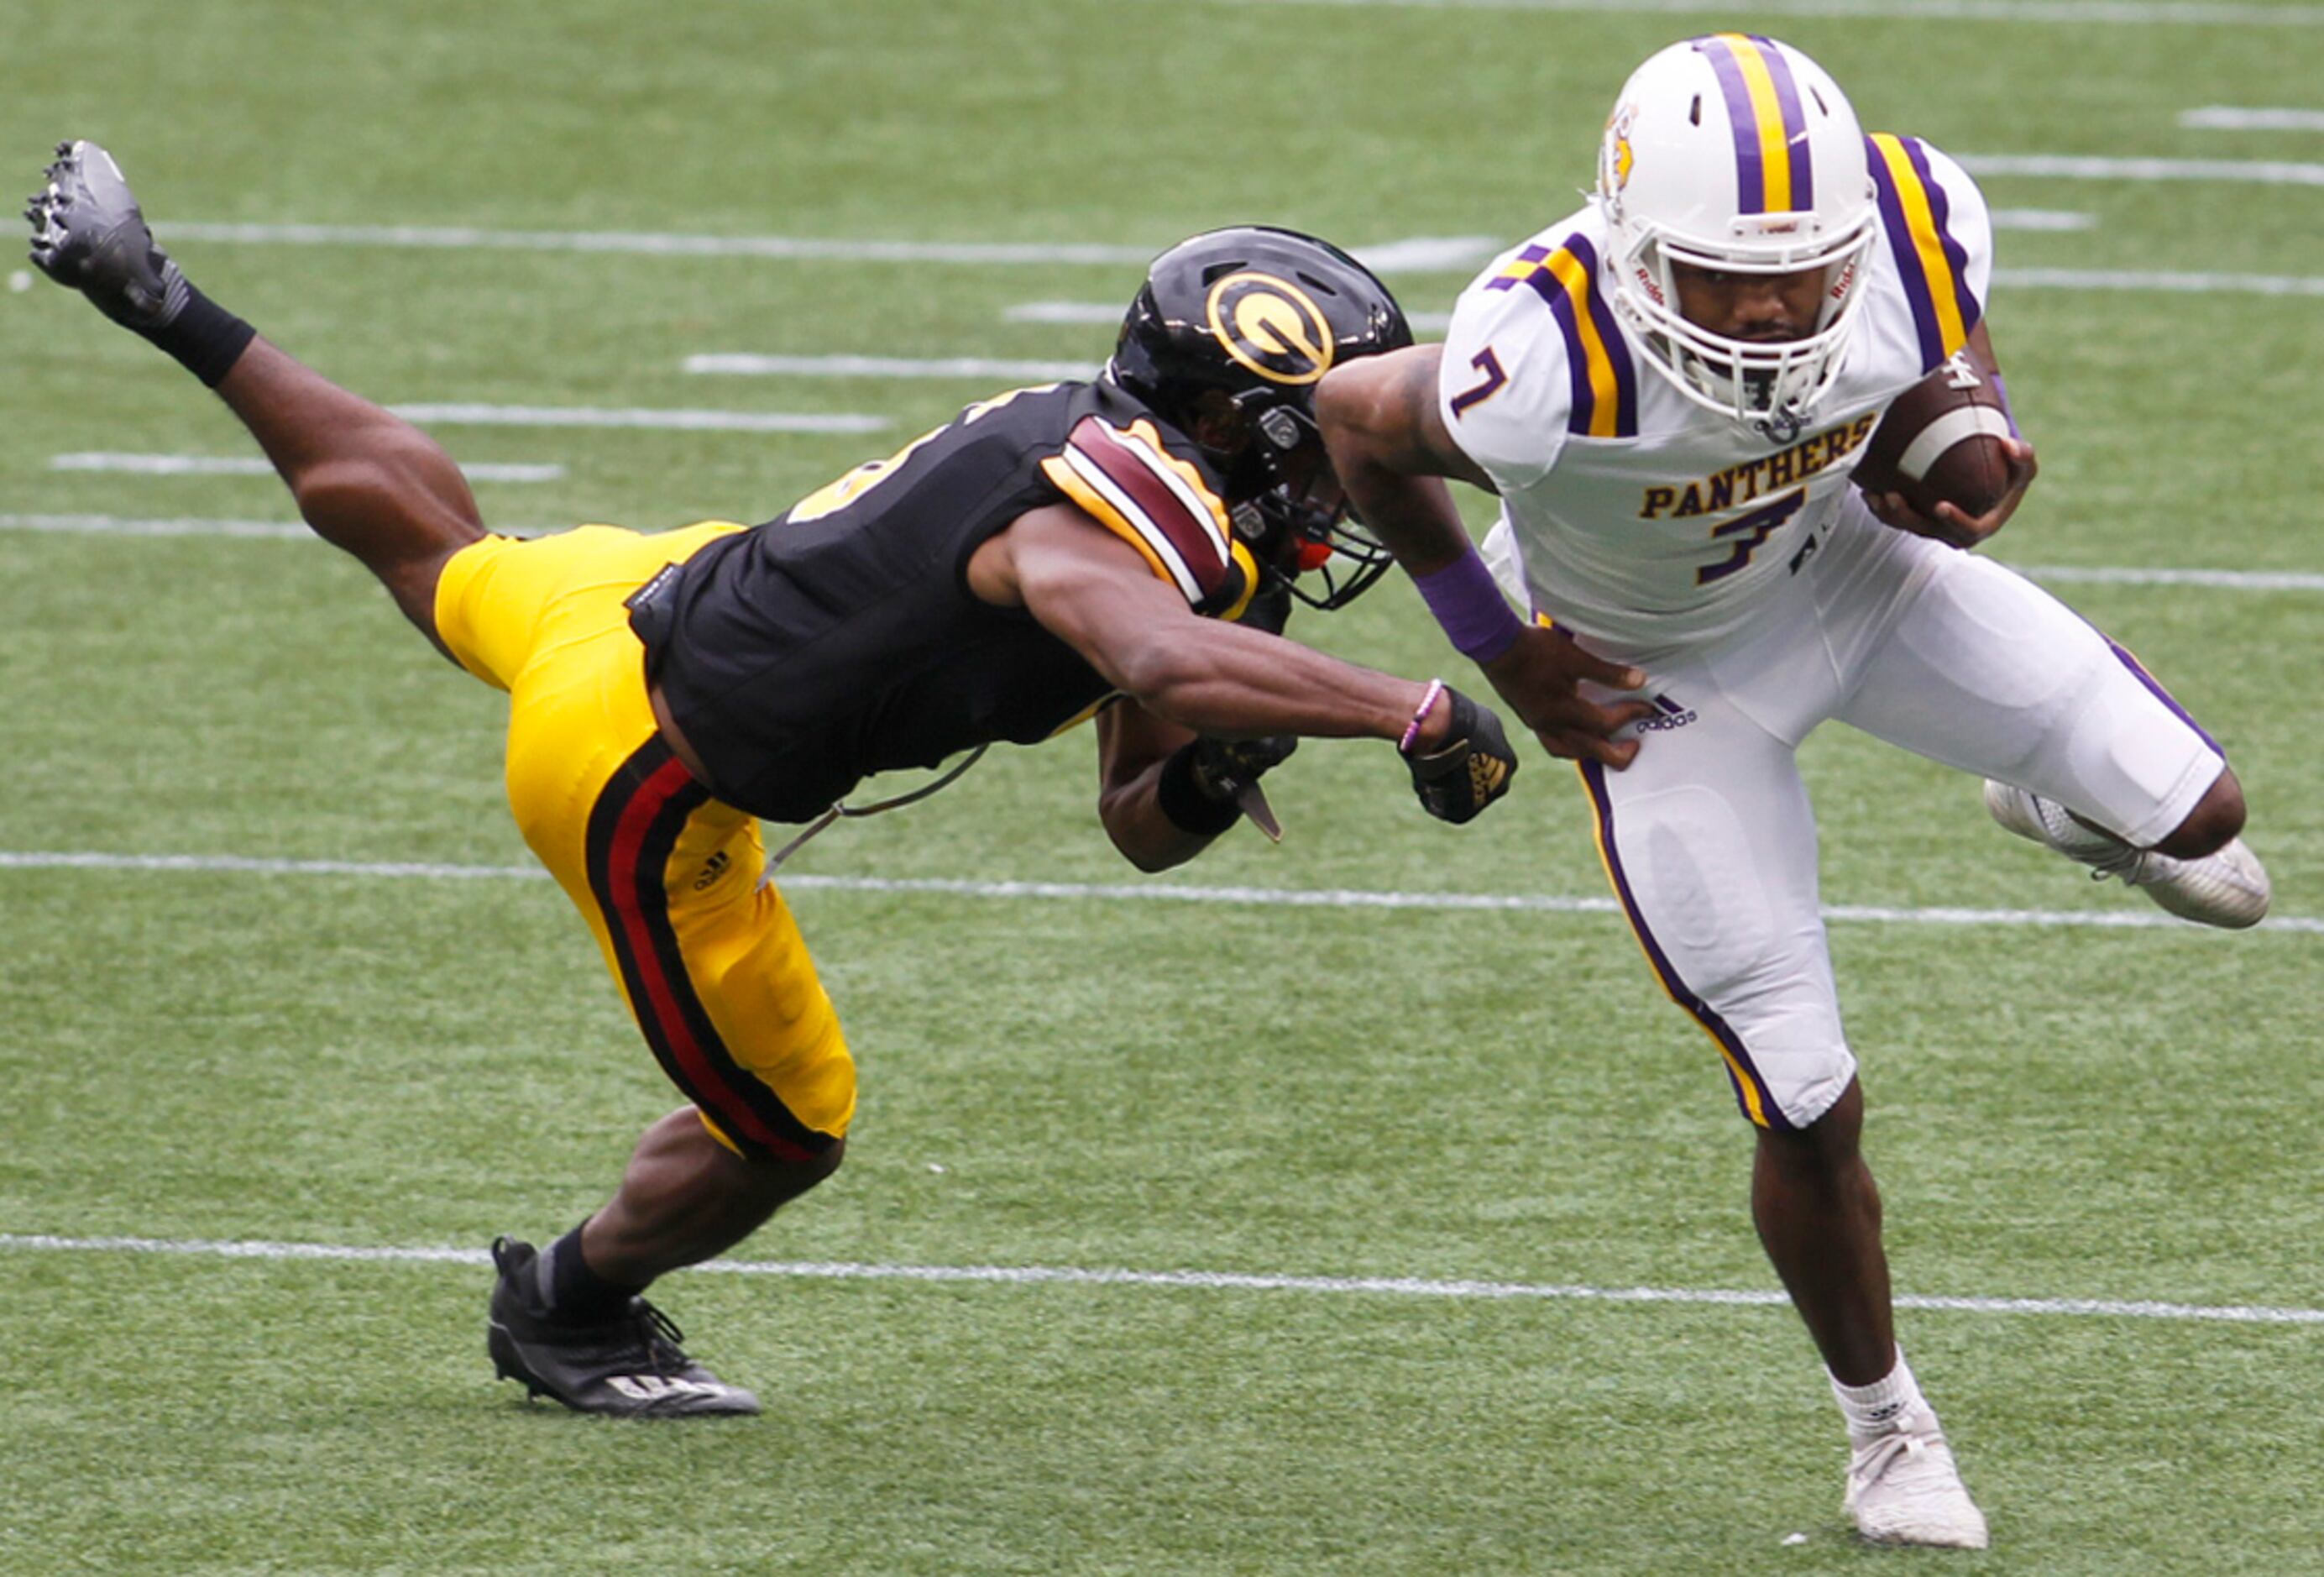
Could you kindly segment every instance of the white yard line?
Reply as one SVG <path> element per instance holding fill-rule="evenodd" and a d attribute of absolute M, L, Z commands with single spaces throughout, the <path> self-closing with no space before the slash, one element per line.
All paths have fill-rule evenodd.
<path fill-rule="evenodd" d="M 2098 216 L 2087 212 L 2024 208 L 1993 208 L 1988 211 L 1988 221 L 1997 231 L 2044 232 L 2079 232 L 2095 229 L 2098 224 Z"/>
<path fill-rule="evenodd" d="M 1994 271 L 1993 282 L 2000 288 L 2110 291 L 2148 291 L 2180 294 L 2249 294 L 2279 297 L 2324 297 L 2324 275 L 2271 275 L 2199 272 L 2003 267 Z M 1012 306 L 1003 312 L 1006 322 L 1071 325 L 1115 325 L 1121 319 L 1122 308 L 1105 302 L 1037 301 Z M 1450 327 L 1450 312 L 1412 312 L 1407 315 L 1416 332 L 1442 334 Z"/>
<path fill-rule="evenodd" d="M 1004 311 L 1004 320 L 1013 322 L 1081 325 L 1119 326 L 1126 314 L 1128 304 L 1113 302 L 1036 301 L 1011 306 Z"/>
<path fill-rule="evenodd" d="M 137 537 L 208 537 L 293 540 L 315 540 L 310 529 L 299 522 L 202 517 L 132 517 L 77 513 L 0 513 L 0 530 L 17 530 L 38 533 Z M 499 534 L 525 537 L 544 535 L 565 528 L 548 526 L 513 526 L 494 522 L 492 529 Z"/>
<path fill-rule="evenodd" d="M 784 890 L 937 895 L 1001 900 L 1131 901 L 1264 907 L 1453 912 L 1618 913 L 1613 898 L 1520 894 L 1438 893 L 1366 890 L 1064 882 L 819 875 L 794 872 L 780 878 Z M 387 862 L 382 862 L 176 854 L 138 855 L 85 851 L 0 851 L 0 868 L 198 872 L 281 876 L 481 880 L 546 880 L 538 867 Z M 1821 911 L 1829 921 L 1849 923 L 2168 930 L 2188 932 L 2203 929 L 2142 905 L 2136 908 L 2068 911 L 1828 905 Z M 2276 916 L 2262 922 L 2256 929 L 2324 936 L 2324 919 Z"/>
<path fill-rule="evenodd" d="M 1757 0 L 1747 9 L 1751 14 L 1816 18 L 1867 18 L 1886 21 L 2030 22 L 2072 24 L 2309 27 L 2324 25 L 2324 8 L 2304 5 L 2174 3 L 2171 0 Z M 1722 0 L 1225 0 L 1228 4 L 1456 10 L 1470 9 L 1551 13 L 1737 16 L 1738 7 Z"/>
<path fill-rule="evenodd" d="M 641 232 L 503 231 L 477 227 L 384 225 L 260 224 L 188 222 L 155 226 L 162 240 L 272 245 L 346 246 L 432 250 L 508 250 L 675 256 L 975 265 L 1091 265 L 1145 267 L 1162 248 L 1104 244 L 946 242 L 778 236 L 728 236 Z M 1483 236 L 1401 238 L 1351 250 L 1367 264 L 1382 272 L 1465 272 L 1492 254 L 1498 243 Z"/>
<path fill-rule="evenodd" d="M 1350 249 L 1367 266 L 1379 272 L 1471 272 L 1499 253 L 1506 244 L 1493 236 L 1420 237 Z"/>
<path fill-rule="evenodd" d="M 2137 157 L 2107 157 L 2055 154 L 1959 154 L 1956 159 L 1972 176 L 2015 176 L 2140 182 L 2200 181 L 2324 187 L 2324 163 L 2265 161 L 2200 160 Z"/>
<path fill-rule="evenodd" d="M 2010 565 L 2018 573 L 2047 582 L 2193 586 L 2245 591 L 2324 591 L 2324 573 L 2148 568 Z"/>
<path fill-rule="evenodd" d="M 2003 268 L 1994 270 L 1993 283 L 2004 289 L 2051 289 L 2215 294 L 2252 294 L 2285 297 L 2306 296 L 2324 297 L 2324 276 L 2290 276 L 2140 271 Z"/>
<path fill-rule="evenodd" d="M 1404 1277 L 1342 1276 L 1044 1266 L 925 1265 L 872 1262 L 715 1260 L 693 1268 L 705 1272 L 822 1280 L 874 1280 L 1008 1286 L 1063 1286 L 1213 1292 L 1287 1293 L 1327 1296 L 1368 1296 L 1472 1300 L 1784 1307 L 1789 1298 L 1778 1290 L 1616 1286 Z M 490 1254 L 484 1250 L 113 1236 L 81 1237 L 40 1233 L 0 1233 L 0 1251 L 132 1254 L 284 1262 L 490 1266 Z M 2158 1300 L 1921 1296 L 1905 1294 L 1894 1299 L 1898 1308 L 1975 1314 L 2302 1325 L 2324 1323 L 2324 1309 L 2287 1306 L 2190 1304 Z"/>
<path fill-rule="evenodd" d="M 1028 265 L 1056 263 L 1145 266 L 1157 248 L 1078 244 L 947 243 L 778 236 L 726 236 L 644 232 L 556 232 L 505 231 L 474 227 L 353 225 L 177 223 L 154 226 L 160 238 L 240 244 L 467 250 L 515 250 L 681 256 L 923 263 Z"/>
<path fill-rule="evenodd" d="M 787 413 L 677 409 L 571 408 L 451 402 L 391 406 L 391 412 L 418 425 L 456 426 L 475 425 L 559 428 L 805 433 L 867 433 L 885 430 L 893 424 L 888 417 L 844 413 Z"/>
<path fill-rule="evenodd" d="M 1126 313 L 1126 304 L 1111 302 L 1039 301 L 1017 304 L 1005 309 L 1003 318 L 1007 322 L 1119 327 Z M 1418 333 L 1442 333 L 1450 327 L 1450 312 L 1409 311 L 1406 315 L 1411 327 Z"/>
<path fill-rule="evenodd" d="M 2181 112 L 2177 120 L 2181 128 L 2211 130 L 2324 132 L 2324 108 L 2246 108 L 2226 106 L 2209 106 Z"/>
<path fill-rule="evenodd" d="M 42 533 L 136 537 L 206 537 L 272 539 L 312 539 L 312 531 L 300 523 L 207 517 L 124 517 L 98 514 L 66 513 L 0 513 L 0 530 Z"/>
<path fill-rule="evenodd" d="M 225 538 L 311 540 L 311 532 L 300 523 L 224 518 L 168 516 L 150 517 L 119 516 L 100 513 L 30 512 L 0 514 L 0 530 L 41 533 L 152 537 L 212 536 Z M 2324 591 L 2324 572 L 2258 571 L 2184 567 L 2032 566 L 2013 564 L 2008 567 L 2035 579 L 2052 582 L 2199 587 L 2249 592 Z M 542 535 L 563 528 L 545 525 L 510 525 L 494 522 L 493 530 L 517 536 Z"/>
<path fill-rule="evenodd" d="M 1090 379 L 1100 370 L 1097 364 L 1083 361 L 1019 360 L 965 357 L 915 358 L 844 355 L 810 355 L 721 353 L 691 355 L 684 358 L 682 369 L 688 374 L 763 376 L 844 377 L 875 379 L 961 379 L 1043 382 Z M 1118 322 L 1124 309 L 1116 309 L 1113 318 Z"/>
<path fill-rule="evenodd" d="M 154 475 L 273 475 L 276 470 L 272 462 L 262 456 L 208 456 L 145 453 L 86 452 L 56 455 L 50 462 L 51 470 Z M 562 479 L 567 475 L 563 465 L 462 462 L 459 468 L 471 480 L 515 483 L 542 483 Z"/>

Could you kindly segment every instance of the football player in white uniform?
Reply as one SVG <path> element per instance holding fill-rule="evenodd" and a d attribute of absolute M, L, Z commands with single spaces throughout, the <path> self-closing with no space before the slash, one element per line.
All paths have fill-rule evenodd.
<path fill-rule="evenodd" d="M 1679 42 L 1641 65 L 1615 103 L 1589 206 L 1498 259 L 1460 299 L 1446 341 L 1336 368 L 1321 385 L 1316 414 L 1355 508 L 1412 574 L 1440 621 L 1554 753 L 1578 759 L 1609 879 L 1664 988 L 1710 1034 L 1757 1139 L 1751 1200 L 1759 1235 L 1824 1359 L 1853 1446 L 1843 1507 L 1867 1538 L 1983 1548 L 1987 1528 L 1895 1340 L 1877 1190 L 1858 1147 L 1863 1106 L 1820 921 L 1815 827 L 1794 756 L 1810 731 L 1831 718 L 1987 779 L 1987 802 L 2003 825 L 2133 883 L 2173 912 L 2216 926 L 2252 925 L 2266 909 L 2267 877 L 2239 840 L 2245 801 L 2218 747 L 2120 648 L 2031 583 L 1970 551 L 2011 515 L 2035 472 L 2032 447 L 2009 438 L 2006 494 L 1984 516 L 1857 491 L 1849 475 L 1886 405 L 1956 355 L 1997 373 L 1982 313 L 1992 264 L 1986 204 L 1957 163 L 1914 138 L 1863 134 L 1846 97 L 1807 56 L 1767 38 L 1729 33 Z M 1501 516 L 1480 557 L 1462 530 L 1443 478 L 1461 478 L 1499 494 Z"/>

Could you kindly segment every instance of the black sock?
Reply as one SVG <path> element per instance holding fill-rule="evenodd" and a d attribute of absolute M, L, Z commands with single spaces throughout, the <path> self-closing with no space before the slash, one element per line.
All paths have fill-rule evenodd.
<path fill-rule="evenodd" d="M 541 1286 L 548 1297 L 549 1317 L 562 1323 L 579 1324 L 600 1323 L 618 1316 L 641 1289 L 614 1284 L 599 1276 L 586 1263 L 581 1249 L 582 1227 L 576 1227 L 542 1254 Z"/>
<path fill-rule="evenodd" d="M 215 389 L 231 370 L 256 333 L 251 325 L 215 303 L 189 283 L 185 283 L 186 302 L 160 327 L 140 330 L 150 341 L 176 358 L 208 387 Z"/>

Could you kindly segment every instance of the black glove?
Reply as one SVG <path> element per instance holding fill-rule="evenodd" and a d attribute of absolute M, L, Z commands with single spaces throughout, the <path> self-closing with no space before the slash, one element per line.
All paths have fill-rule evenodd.
<path fill-rule="evenodd" d="M 1284 761 L 1296 749 L 1296 736 L 1278 735 L 1233 742 L 1201 737 L 1180 748 L 1166 760 L 1157 781 L 1157 804 L 1165 818 L 1184 832 L 1211 838 L 1225 831 L 1247 812 L 1242 795 L 1263 773 Z M 1270 837 L 1279 838 L 1280 832 L 1262 798 L 1253 795 L 1257 808 L 1250 813 Z"/>
<path fill-rule="evenodd" d="M 255 335 L 250 325 L 218 306 L 189 284 L 176 263 L 155 244 L 134 194 L 109 153 L 93 142 L 60 143 L 43 186 L 23 210 L 32 225 L 29 258 L 56 281 L 81 291 L 106 316 L 146 337 L 215 389 L 232 368 Z"/>
<path fill-rule="evenodd" d="M 1297 748 L 1298 737 L 1290 733 L 1231 742 L 1204 736 L 1194 742 L 1190 770 L 1195 786 L 1208 798 L 1219 801 L 1231 800 L 1239 788 L 1258 779 L 1286 760 Z"/>
<path fill-rule="evenodd" d="M 1433 816 L 1457 825 L 1471 821 L 1488 805 L 1504 795 L 1519 764 L 1497 715 L 1454 690 L 1445 690 L 1452 709 L 1445 743 L 1431 753 L 1406 755 L 1415 791 L 1423 807 Z"/>

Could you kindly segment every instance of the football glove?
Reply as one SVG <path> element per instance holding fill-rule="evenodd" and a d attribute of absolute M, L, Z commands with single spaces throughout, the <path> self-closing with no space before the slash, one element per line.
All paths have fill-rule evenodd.
<path fill-rule="evenodd" d="M 1233 799 L 1240 789 L 1286 761 L 1297 749 L 1297 735 L 1281 734 L 1231 742 L 1204 736 L 1195 741 L 1191 766 L 1194 785 L 1208 798 L 1220 803 Z"/>
<path fill-rule="evenodd" d="M 46 169 L 44 188 L 29 200 L 24 213 L 32 226 L 29 259 L 60 284 L 81 290 L 111 319 L 143 333 L 165 328 L 186 309 L 190 288 L 175 263 L 154 242 L 135 198 L 114 160 L 103 147 L 86 141 L 59 143 L 57 160 Z"/>
<path fill-rule="evenodd" d="M 1519 764 L 1497 714 L 1449 687 L 1445 693 L 1452 708 L 1446 742 L 1433 752 L 1406 755 L 1416 794 L 1424 808 L 1434 817 L 1457 825 L 1470 821 L 1505 793 Z"/>

